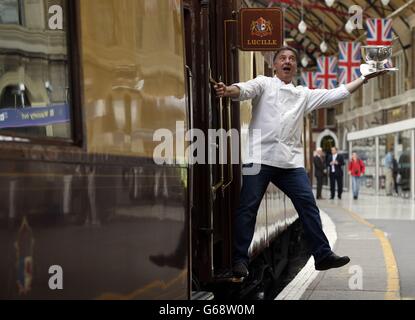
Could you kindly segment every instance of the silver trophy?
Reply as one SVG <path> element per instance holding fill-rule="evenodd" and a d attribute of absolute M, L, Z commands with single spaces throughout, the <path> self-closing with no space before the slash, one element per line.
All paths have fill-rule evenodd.
<path fill-rule="evenodd" d="M 397 71 L 397 68 L 389 67 L 387 65 L 392 55 L 392 46 L 362 46 L 362 55 L 367 63 L 361 65 L 360 68 L 361 73 L 365 76 L 375 72 L 384 71 Z"/>

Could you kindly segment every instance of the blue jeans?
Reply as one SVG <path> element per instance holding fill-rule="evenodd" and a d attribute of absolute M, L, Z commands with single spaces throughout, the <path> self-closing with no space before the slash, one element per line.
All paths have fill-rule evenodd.
<path fill-rule="evenodd" d="M 319 262 L 332 252 L 328 240 L 323 231 L 320 216 L 310 184 L 309 180 L 304 168 L 285 169 L 264 165 L 262 165 L 260 171 L 257 175 L 243 175 L 243 184 L 240 197 L 240 205 L 235 214 L 234 225 L 234 254 L 233 259 L 234 263 L 245 263 L 247 266 L 249 261 L 248 250 L 254 234 L 257 212 L 269 182 L 271 182 L 275 185 L 290 198 L 299 216 L 301 222 L 304 228 L 305 234 L 310 242 L 310 247 L 316 263 Z"/>
<path fill-rule="evenodd" d="M 360 188 L 360 177 L 356 176 L 352 176 L 352 187 L 353 195 L 354 197 L 358 197 L 359 192 Z"/>

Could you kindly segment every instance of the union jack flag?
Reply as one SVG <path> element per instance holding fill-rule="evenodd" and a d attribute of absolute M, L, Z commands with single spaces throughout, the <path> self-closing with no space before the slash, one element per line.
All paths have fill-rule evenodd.
<path fill-rule="evenodd" d="M 301 78 L 302 84 L 310 89 L 316 89 L 316 81 L 317 76 L 316 72 L 307 71 L 303 71 L 302 73 L 301 71 Z"/>
<path fill-rule="evenodd" d="M 367 45 L 385 45 L 389 46 L 392 45 L 392 19 L 381 19 L 378 18 L 374 19 L 367 19 Z"/>
<path fill-rule="evenodd" d="M 360 70 L 361 58 L 361 48 L 360 43 L 354 42 L 339 42 L 339 47 L 338 78 L 339 84 L 346 84 L 356 79 L 361 76 Z"/>
<path fill-rule="evenodd" d="M 330 56 L 331 57 L 322 56 L 317 59 L 317 65 L 318 69 L 317 74 L 317 81 L 316 83 L 318 88 L 325 89 L 331 89 L 336 88 L 337 84 L 337 58 Z"/>

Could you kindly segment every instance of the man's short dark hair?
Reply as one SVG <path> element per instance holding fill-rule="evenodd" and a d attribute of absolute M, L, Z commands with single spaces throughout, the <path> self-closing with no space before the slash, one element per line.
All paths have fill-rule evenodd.
<path fill-rule="evenodd" d="M 287 50 L 293 52 L 296 58 L 296 61 L 298 61 L 298 52 L 295 48 L 288 46 L 285 46 L 278 48 L 274 55 L 274 57 L 273 61 L 274 63 L 276 59 L 280 52 L 281 53 L 283 51 Z"/>

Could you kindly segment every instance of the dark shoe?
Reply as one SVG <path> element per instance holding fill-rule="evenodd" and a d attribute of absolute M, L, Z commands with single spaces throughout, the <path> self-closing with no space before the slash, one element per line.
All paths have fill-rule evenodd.
<path fill-rule="evenodd" d="M 338 199 L 341 200 L 341 196 L 338 196 Z"/>
<path fill-rule="evenodd" d="M 151 262 L 152 262 L 158 266 L 162 267 L 166 265 L 166 257 L 163 255 L 151 255 L 149 258 Z"/>
<path fill-rule="evenodd" d="M 346 256 L 341 257 L 336 255 L 337 254 L 333 253 L 332 254 L 328 256 L 318 263 L 315 264 L 315 269 L 319 271 L 327 270 L 333 268 L 338 268 L 343 266 L 349 263 L 350 262 L 350 258 Z"/>
<path fill-rule="evenodd" d="M 177 257 L 173 255 L 165 255 L 159 254 L 161 255 L 150 255 L 149 258 L 151 262 L 160 267 L 164 267 L 165 266 L 174 268 L 179 269 L 183 269 L 185 266 L 185 261 L 181 256 Z"/>
<path fill-rule="evenodd" d="M 249 273 L 248 269 L 244 263 L 238 263 L 234 265 L 232 269 L 233 275 L 234 277 L 243 278 L 247 277 L 249 274 Z"/>
<path fill-rule="evenodd" d="M 330 200 L 333 200 L 334 198 L 335 197 L 330 197 Z"/>
<path fill-rule="evenodd" d="M 353 197 L 355 201 L 356 200 L 359 198 L 356 196 Z"/>

